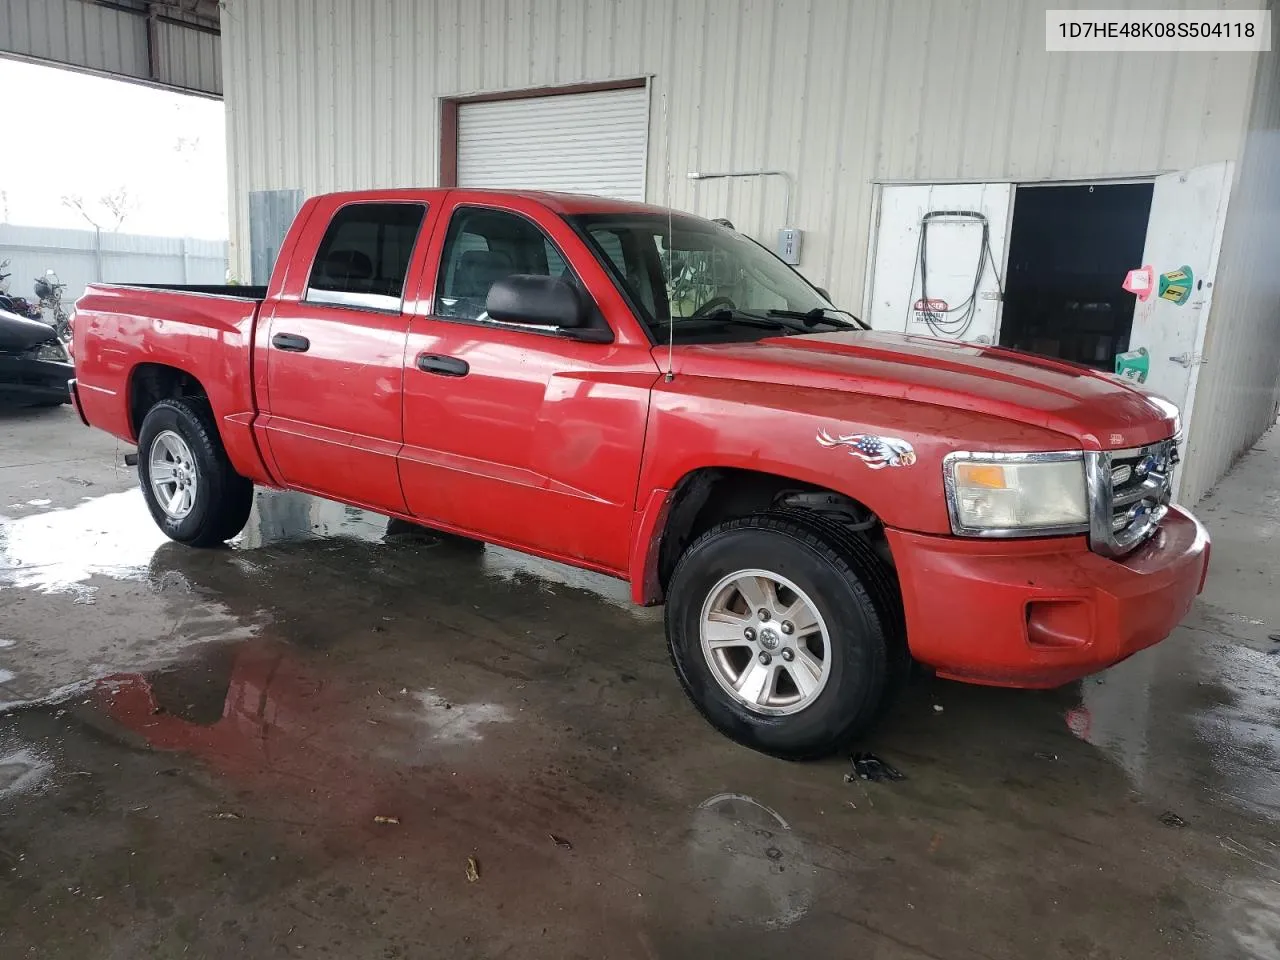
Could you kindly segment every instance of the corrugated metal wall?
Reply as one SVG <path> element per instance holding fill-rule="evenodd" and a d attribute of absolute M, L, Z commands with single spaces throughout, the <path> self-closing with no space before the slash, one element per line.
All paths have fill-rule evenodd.
<path fill-rule="evenodd" d="M 1236 157 L 1248 102 L 1253 58 L 1247 55 L 1048 55 L 1044 50 L 1044 4 L 1020 0 L 466 0 L 225 0 L 223 22 L 233 205 L 233 262 L 247 273 L 247 200 L 250 190 L 298 187 L 310 194 L 330 189 L 436 183 L 439 96 L 653 75 L 648 199 L 723 217 L 769 242 L 782 221 L 784 189 L 781 179 L 689 182 L 689 171 L 783 168 L 796 176 L 794 225 L 806 230 L 802 270 L 847 303 L 860 303 L 875 179 L 1081 179 L 1171 169 Z"/>
<path fill-rule="evenodd" d="M 111 282 L 217 284 L 225 283 L 227 244 L 223 241 L 113 233 L 0 224 L 0 262 L 10 261 L 0 272 L 9 273 L 10 294 L 34 300 L 33 287 L 36 278 L 52 268 L 66 286 L 66 301 L 73 302 L 81 296 L 86 284 L 100 280 Z"/>
<path fill-rule="evenodd" d="M 437 183 L 440 96 L 643 76 L 652 77 L 647 199 L 710 216 L 723 216 L 769 244 L 783 223 L 784 187 L 781 179 L 689 181 L 689 172 L 776 168 L 794 173 L 793 224 L 805 231 L 801 270 L 845 304 L 860 305 L 877 180 L 1087 180 L 1166 171 L 1240 157 L 1258 58 L 1248 54 L 1046 54 L 1044 9 L 1064 5 L 1037 0 L 347 0 L 224 0 L 222 18 L 231 186 L 232 262 L 241 277 L 249 274 L 247 205 L 250 190 L 298 188 L 309 194 L 335 189 Z M 1257 329 L 1230 348 L 1247 361 L 1248 376 L 1230 388 L 1205 369 L 1217 415 L 1234 418 L 1230 436 L 1196 438 L 1204 456 L 1191 490 L 1200 490 L 1220 474 L 1231 449 L 1252 434 L 1262 399 L 1272 394 L 1258 336 L 1266 293 L 1228 266 L 1213 318 L 1244 309 Z M 1232 224 L 1232 252 L 1261 231 Z M 1243 182 L 1232 208 L 1266 191 Z M 1194 6 L 1258 7 L 1260 2 L 1218 0 Z"/>
<path fill-rule="evenodd" d="M 1206 361 L 1201 370 L 1182 486 L 1183 499 L 1192 503 L 1218 481 L 1229 466 L 1275 421 L 1280 371 L 1280 26 L 1273 11 L 1273 51 L 1260 58 L 1245 144 L 1232 189 L 1204 353 Z"/>
<path fill-rule="evenodd" d="M 145 4 L 137 0 L 109 5 L 86 0 L 0 0 L 0 52 L 19 56 L 210 95 L 222 94 L 220 37 L 197 18 L 175 8 L 161 10 L 155 26 L 155 72 L 152 68 Z"/>

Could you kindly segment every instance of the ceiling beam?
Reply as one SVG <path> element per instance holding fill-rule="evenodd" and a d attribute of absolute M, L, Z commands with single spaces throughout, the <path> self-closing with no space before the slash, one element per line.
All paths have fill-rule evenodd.
<path fill-rule="evenodd" d="M 47 63 L 74 70 L 219 98 L 222 94 L 220 31 L 217 0 L 0 0 L 0 56 Z"/>

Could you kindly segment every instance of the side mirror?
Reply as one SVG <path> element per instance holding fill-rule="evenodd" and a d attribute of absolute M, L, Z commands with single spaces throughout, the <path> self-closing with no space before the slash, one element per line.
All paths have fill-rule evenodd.
<path fill-rule="evenodd" d="M 491 319 L 501 322 L 567 328 L 583 327 L 587 319 L 585 305 L 576 288 L 561 278 L 538 275 L 512 274 L 494 282 L 490 288 L 486 300 L 486 312 Z"/>
<path fill-rule="evenodd" d="M 819 286 L 815 287 L 816 291 L 825 299 L 829 302 L 834 303 L 830 294 L 825 288 Z"/>

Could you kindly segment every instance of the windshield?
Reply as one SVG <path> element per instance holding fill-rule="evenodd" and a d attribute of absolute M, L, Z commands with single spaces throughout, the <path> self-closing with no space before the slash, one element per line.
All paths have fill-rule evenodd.
<path fill-rule="evenodd" d="M 587 238 L 639 313 L 655 342 L 705 343 L 755 339 L 782 334 L 821 332 L 858 325 L 851 316 L 838 310 L 797 272 L 753 240 L 717 224 L 685 216 L 637 213 L 579 215 L 569 218 Z"/>

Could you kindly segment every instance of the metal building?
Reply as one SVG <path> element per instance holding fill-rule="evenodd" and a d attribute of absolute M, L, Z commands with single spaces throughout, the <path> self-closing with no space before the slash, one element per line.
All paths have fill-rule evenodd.
<path fill-rule="evenodd" d="M 723 218 L 772 247 L 783 227 L 799 230 L 798 269 L 877 325 L 929 333 L 939 296 L 972 280 L 980 222 L 991 260 L 971 292 L 975 307 L 963 332 L 943 321 L 939 333 L 1015 345 L 1110 367 L 1118 354 L 1131 358 L 1130 373 L 1179 402 L 1190 422 L 1181 498 L 1196 500 L 1275 418 L 1280 355 L 1280 282 L 1266 261 L 1280 245 L 1280 85 L 1275 54 L 1047 54 L 1044 3 L 1008 0 L 224 0 L 222 14 L 231 168 L 233 265 L 250 273 L 251 202 L 262 239 L 280 228 L 269 215 L 273 198 L 278 221 L 302 195 L 338 188 L 416 184 L 529 185 L 636 197 Z M 1118 289 L 1126 269 L 1149 263 L 1157 275 L 1192 266 L 1193 288 L 1183 305 L 1156 296 L 1140 303 Z M 1098 247 L 1098 234 L 1117 238 L 1108 263 L 1057 276 L 1062 264 Z M 1048 271 L 1077 298 L 1046 309 L 1034 278 Z M 1054 333 L 1055 316 L 1090 329 L 1070 342 Z M 927 244 L 932 261 L 927 298 L 915 251 Z M 1075 254 L 1035 243 L 1047 233 L 1077 245 Z M 958 210 L 979 216 L 929 219 L 926 215 Z"/>
<path fill-rule="evenodd" d="M 1280 241 L 1280 76 L 1275 35 L 1269 53 L 1046 53 L 1044 0 L 220 0 L 222 71 L 229 139 L 233 270 L 244 279 L 266 273 L 288 216 L 306 194 L 336 189 L 401 185 L 524 185 L 635 197 L 733 221 L 737 228 L 784 252 L 808 278 L 879 327 L 1001 343 L 1110 369 L 1115 365 L 1181 404 L 1189 426 L 1181 498 L 1194 502 L 1275 418 L 1280 357 L 1280 274 L 1272 266 Z M 172 0 L 146 8 L 175 20 L 206 12 L 211 0 Z M 1127 270 L 1146 266 L 1155 295 L 1139 299 L 1119 288 Z M 50 0 L 49 7 L 142 8 L 141 1 Z M 1268 8 L 1274 0 L 1217 0 L 1222 8 Z M 10 8 L 39 6 L 36 0 L 0 0 Z"/>
<path fill-rule="evenodd" d="M 0 0 L 0 56 L 62 65 L 80 71 L 208 96 L 219 96 L 222 91 L 218 0 Z"/>

